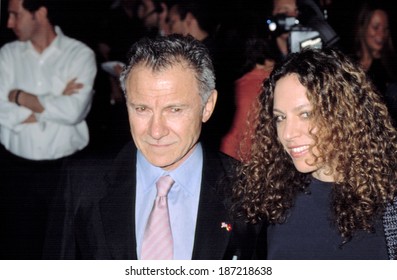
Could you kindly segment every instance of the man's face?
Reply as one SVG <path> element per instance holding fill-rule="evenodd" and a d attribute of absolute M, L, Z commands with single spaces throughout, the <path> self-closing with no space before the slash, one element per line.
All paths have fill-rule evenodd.
<path fill-rule="evenodd" d="M 20 41 L 25 41 L 32 40 L 37 32 L 38 26 L 38 22 L 34 14 L 31 13 L 22 7 L 22 0 L 9 0 L 8 13 L 9 14 L 7 23 L 7 27 L 13 30 L 15 34 Z"/>
<path fill-rule="evenodd" d="M 177 9 L 179 9 L 175 6 L 173 6 L 169 11 L 168 17 L 168 21 L 169 29 L 171 34 L 173 33 L 178 34 L 187 35 L 188 33 L 185 20 L 182 21 L 180 15 L 179 16 Z"/>
<path fill-rule="evenodd" d="M 198 82 L 192 70 L 179 63 L 167 69 L 156 72 L 143 65 L 137 65 L 131 71 L 126 81 L 127 105 L 132 137 L 137 147 L 151 164 L 167 170 L 175 169 L 191 154 L 198 141 L 202 126 L 202 122 L 206 122 L 210 118 L 215 105 L 217 93 L 213 92 L 207 103 L 203 106 L 198 87 Z"/>
<path fill-rule="evenodd" d="M 155 6 L 152 0 L 141 0 L 141 2 L 138 6 L 138 18 L 140 18 L 143 22 L 144 26 L 149 29 L 154 28 L 152 27 L 157 27 L 158 23 L 158 15 L 155 11 Z"/>
<path fill-rule="evenodd" d="M 298 15 L 298 9 L 296 4 L 296 0 L 273 0 L 273 9 L 272 13 L 273 15 L 280 14 L 285 14 L 286 16 L 293 17 L 297 17 Z"/>
<path fill-rule="evenodd" d="M 273 15 L 282 14 L 286 15 L 288 17 L 298 17 L 298 9 L 297 5 L 296 0 L 273 0 L 273 9 L 272 13 Z M 279 36 L 285 40 L 287 40 L 289 36 L 289 32 L 284 33 Z"/>

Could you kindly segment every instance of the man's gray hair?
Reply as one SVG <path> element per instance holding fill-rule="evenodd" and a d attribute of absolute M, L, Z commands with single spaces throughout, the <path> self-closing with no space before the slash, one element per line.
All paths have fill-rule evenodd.
<path fill-rule="evenodd" d="M 203 105 L 206 103 L 211 93 L 215 88 L 215 76 L 213 64 L 208 50 L 204 44 L 190 36 L 184 36 L 176 34 L 166 36 L 162 36 L 152 39 L 145 37 L 140 40 L 133 45 L 129 52 L 128 64 L 123 70 L 120 77 L 120 81 L 121 87 L 126 95 L 126 81 L 132 69 L 138 65 L 143 65 L 150 68 L 155 72 L 168 69 L 177 64 L 185 65 L 194 72 L 198 83 L 199 93 L 201 97 Z"/>

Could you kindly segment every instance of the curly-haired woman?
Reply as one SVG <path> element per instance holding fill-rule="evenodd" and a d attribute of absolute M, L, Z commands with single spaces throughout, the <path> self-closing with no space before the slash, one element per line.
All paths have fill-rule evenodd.
<path fill-rule="evenodd" d="M 364 72 L 339 51 L 305 49 L 298 53 L 290 54 L 282 64 L 277 65 L 270 76 L 264 83 L 263 90 L 259 98 L 258 112 L 249 160 L 240 167 L 234 191 L 235 211 L 246 216 L 249 222 L 265 221 L 269 222 L 267 241 L 267 259 L 379 259 L 396 258 L 397 251 L 397 133 L 392 124 L 386 108 L 379 95 L 371 85 Z"/>

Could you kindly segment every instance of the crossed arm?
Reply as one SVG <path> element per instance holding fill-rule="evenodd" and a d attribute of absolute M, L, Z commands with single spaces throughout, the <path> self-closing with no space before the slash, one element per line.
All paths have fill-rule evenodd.
<path fill-rule="evenodd" d="M 40 102 L 37 96 L 25 91 L 18 89 L 14 89 L 9 92 L 8 98 L 10 102 L 15 103 L 20 106 L 26 107 L 36 113 L 42 113 L 45 109 Z M 76 82 L 77 78 L 75 78 L 68 82 L 62 94 L 62 95 L 69 96 L 74 94 L 78 92 L 78 90 L 82 88 L 84 84 Z M 35 116 L 33 112 L 23 123 L 30 123 L 37 122 L 37 121 Z"/>

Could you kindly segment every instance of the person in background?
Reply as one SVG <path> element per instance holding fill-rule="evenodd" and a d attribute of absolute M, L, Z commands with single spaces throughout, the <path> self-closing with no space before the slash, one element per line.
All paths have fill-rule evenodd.
<path fill-rule="evenodd" d="M 212 115 L 217 98 L 213 65 L 206 47 L 193 37 L 175 34 L 168 36 L 159 36 L 153 39 L 143 38 L 131 47 L 129 61 L 120 78 L 122 87 L 125 93 L 133 142 L 127 144 L 115 157 L 103 159 L 97 154 L 71 162 L 65 172 L 65 179 L 61 180 L 60 199 L 55 202 L 46 242 L 46 258 L 77 259 L 215 259 L 252 258 L 256 244 L 257 229 L 242 222 L 231 220 L 227 195 L 231 188 L 231 178 L 237 162 L 221 153 L 212 151 L 199 142 L 201 127 Z M 149 240 L 153 211 L 158 208 L 152 205 L 156 197 L 156 184 L 165 177 L 169 179 L 169 194 L 158 194 L 169 203 L 163 206 L 166 212 L 158 221 L 164 226 L 161 237 L 167 244 L 158 244 L 154 233 Z M 162 249 L 158 256 L 149 255 L 146 243 Z"/>
<path fill-rule="evenodd" d="M 242 68 L 246 60 L 245 52 L 247 39 L 255 37 L 263 37 L 265 33 L 263 23 L 254 15 L 258 12 L 248 3 L 241 3 L 230 1 L 219 7 L 211 11 L 218 22 L 214 35 L 215 47 L 212 52 L 214 58 L 213 60 L 216 72 L 218 96 L 218 106 L 210 120 L 203 127 L 202 140 L 211 145 L 216 149 L 220 150 L 222 138 L 230 131 L 236 111 L 235 96 L 235 81 L 243 76 Z"/>
<path fill-rule="evenodd" d="M 397 56 L 391 35 L 390 17 L 386 8 L 380 4 L 374 1 L 370 2 L 367 1 L 362 4 L 358 12 L 354 31 L 354 46 L 353 57 L 364 69 L 376 87 L 385 99 L 390 112 L 396 124 L 397 118 L 397 93 L 396 89 L 397 81 Z"/>
<path fill-rule="evenodd" d="M 96 65 L 94 52 L 84 44 L 63 34 L 59 26 L 55 26 L 53 22 L 56 9 L 52 9 L 56 1 L 32 0 L 9 0 L 7 27 L 13 30 L 18 40 L 5 44 L 0 50 L 0 143 L 0 161 L 2 173 L 2 185 L 0 189 L 1 224 L 0 253 L 3 259 L 41 259 L 48 208 L 58 182 L 59 170 L 65 159 L 86 147 L 89 141 L 88 129 L 85 119 L 90 109 L 93 93 L 93 84 L 96 74 Z"/>
<path fill-rule="evenodd" d="M 214 12 L 212 7 L 209 1 L 191 0 L 173 1 L 169 8 L 168 16 L 169 32 L 172 33 L 185 35 L 189 34 L 198 40 L 203 42 L 209 50 L 211 55 L 214 56 L 215 48 L 215 44 L 213 36 L 215 31 L 216 25 L 213 14 Z"/>
<path fill-rule="evenodd" d="M 385 8 L 373 1 L 369 2 L 367 1 L 362 4 L 358 12 L 356 21 L 354 37 L 354 53 L 355 57 L 359 63 L 367 73 L 379 91 L 384 94 L 386 91 L 388 84 L 392 82 L 397 82 L 397 55 L 393 43 L 390 31 L 391 26 L 390 25 L 388 12 Z"/>
<path fill-rule="evenodd" d="M 234 189 L 234 210 L 237 215 L 244 215 L 249 222 L 265 221 L 269 223 L 267 234 L 267 259 L 395 259 L 397 255 L 397 214 L 397 134 L 385 105 L 362 69 L 339 50 L 304 49 L 300 52 L 288 55 L 284 62 L 275 66 L 270 76 L 265 82 L 258 104 L 258 112 L 249 160 L 239 168 Z"/>
<path fill-rule="evenodd" d="M 126 62 L 128 51 L 133 43 L 134 43 L 144 36 L 145 30 L 141 20 L 137 16 L 138 5 L 141 0 L 121 0 L 118 6 L 111 8 L 104 14 L 99 26 L 97 27 L 100 32 L 98 32 L 96 41 L 97 61 L 100 66 L 94 86 L 96 91 L 91 112 L 88 118 L 88 122 L 93 141 L 90 142 L 89 148 L 93 150 L 117 150 L 130 140 L 130 135 L 124 95 L 119 84 L 119 74 L 122 69 L 122 64 Z"/>
<path fill-rule="evenodd" d="M 147 36 L 152 38 L 161 35 L 165 35 L 169 34 L 169 28 L 167 23 L 168 7 L 165 1 L 159 0 L 140 0 L 137 13 L 139 19 L 142 21 L 146 31 L 144 36 Z"/>
<path fill-rule="evenodd" d="M 119 6 L 109 10 L 101 24 L 103 29 L 98 40 L 98 51 L 103 61 L 118 61 L 125 62 L 127 57 L 127 53 L 132 44 L 139 40 L 144 34 L 143 24 L 137 15 L 139 0 L 121 0 Z"/>
<path fill-rule="evenodd" d="M 243 141 L 245 133 L 249 133 L 253 132 L 247 127 L 248 118 L 253 116 L 249 114 L 252 110 L 261 91 L 263 82 L 270 74 L 273 68 L 276 58 L 267 40 L 263 38 L 256 37 L 247 39 L 245 51 L 245 62 L 242 68 L 242 76 L 235 81 L 235 98 L 236 110 L 231 128 L 227 134 L 222 139 L 220 150 L 225 153 L 239 160 L 244 160 L 244 156 L 249 150 L 250 144 Z"/>
<path fill-rule="evenodd" d="M 293 17 L 297 18 L 299 14 L 299 12 L 297 4 L 297 0 L 273 0 L 272 15 L 274 16 L 282 14 L 288 17 Z M 289 32 L 285 32 L 281 34 L 280 34 L 275 38 L 276 48 L 279 52 L 279 56 L 277 60 L 280 60 L 284 58 L 289 52 L 288 40 L 289 36 Z"/>
<path fill-rule="evenodd" d="M 109 10 L 103 17 L 100 24 L 100 28 L 102 29 L 102 33 L 97 37 L 97 48 L 100 60 L 103 61 L 119 61 L 124 63 L 127 57 L 128 51 L 132 44 L 137 41 L 145 35 L 144 27 L 142 21 L 138 17 L 138 8 L 140 4 L 140 0 L 122 0 L 119 5 L 114 8 L 109 8 Z"/>

